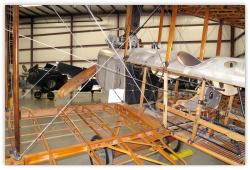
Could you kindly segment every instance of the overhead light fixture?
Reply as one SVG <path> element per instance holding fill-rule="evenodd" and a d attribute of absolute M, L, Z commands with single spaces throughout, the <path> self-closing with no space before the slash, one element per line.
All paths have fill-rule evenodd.
<path fill-rule="evenodd" d="M 26 7 L 39 6 L 43 6 L 41 5 L 21 5 L 19 6 Z"/>

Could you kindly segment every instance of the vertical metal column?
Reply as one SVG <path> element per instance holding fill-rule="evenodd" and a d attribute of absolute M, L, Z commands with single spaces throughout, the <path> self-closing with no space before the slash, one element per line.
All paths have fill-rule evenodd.
<path fill-rule="evenodd" d="M 203 29 L 202 40 L 201 44 L 200 53 L 199 60 L 203 61 L 205 50 L 205 46 L 207 38 L 208 24 L 209 14 L 210 10 L 210 6 L 208 5 L 207 4 L 206 9 L 204 23 Z"/>
<path fill-rule="evenodd" d="M 34 51 L 33 50 L 33 44 L 34 44 L 32 40 L 31 40 L 30 44 L 31 42 L 30 47 L 31 45 L 30 55 L 30 67 L 33 67 L 33 57 L 34 59 L 33 55 Z M 33 31 L 33 24 L 34 20 L 35 19 L 31 18 L 31 39 L 33 39 L 34 31 L 33 33 L 34 29 Z"/>
<path fill-rule="evenodd" d="M 73 51 L 73 36 L 74 35 L 70 34 L 70 64 L 71 66 L 73 64 L 73 60 L 72 62 L 73 59 L 73 55 L 72 57 Z M 73 16 L 71 16 L 71 33 L 73 33 Z"/>
<path fill-rule="evenodd" d="M 171 52 L 173 41 L 175 28 L 176 22 L 177 12 L 178 6 L 176 5 L 175 4 L 172 13 L 172 17 L 170 29 L 168 41 L 166 56 L 165 63 L 165 67 L 167 68 L 169 63 Z M 167 117 L 168 93 L 168 73 L 165 69 L 164 76 L 164 90 L 163 97 L 164 106 L 163 119 L 163 123 L 166 128 L 167 126 Z"/>
<path fill-rule="evenodd" d="M 234 57 L 234 53 L 235 55 L 234 50 L 235 49 L 234 46 L 235 48 L 234 42 L 235 42 L 234 38 L 235 34 L 235 29 L 232 25 L 231 28 L 231 40 L 230 53 L 230 57 Z"/>
<path fill-rule="evenodd" d="M 20 117 L 19 104 L 19 54 L 18 56 L 19 48 L 19 5 L 14 5 L 13 16 L 13 94 L 14 112 L 14 125 L 15 141 L 15 145 L 17 156 L 20 152 L 20 128 L 19 121 Z"/>

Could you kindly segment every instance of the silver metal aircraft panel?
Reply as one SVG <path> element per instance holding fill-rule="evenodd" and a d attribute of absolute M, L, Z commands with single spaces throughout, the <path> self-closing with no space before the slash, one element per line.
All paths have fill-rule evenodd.
<path fill-rule="evenodd" d="M 172 51 L 168 68 L 169 71 L 173 71 L 177 72 L 206 78 L 221 82 L 238 86 L 245 87 L 245 59 L 234 58 L 219 56 L 213 57 L 203 62 L 200 61 L 195 57 L 190 54 L 183 52 Z M 166 54 L 166 50 L 151 49 L 145 48 L 136 48 L 128 51 L 128 57 L 127 61 L 134 63 L 145 65 L 158 68 L 164 67 L 165 63 Z M 113 54 L 113 58 L 117 60 L 121 64 L 123 64 L 119 60 L 112 49 L 106 48 L 101 50 L 98 56 L 98 64 L 99 62 L 100 58 L 109 57 Z M 123 50 L 118 50 L 119 57 L 123 58 Z"/>

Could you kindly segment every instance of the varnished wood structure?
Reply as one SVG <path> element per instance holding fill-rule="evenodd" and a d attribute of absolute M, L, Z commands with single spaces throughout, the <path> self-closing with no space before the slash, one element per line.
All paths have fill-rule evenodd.
<path fill-rule="evenodd" d="M 211 87 L 209 81 L 205 78 L 167 70 L 167 66 L 158 69 L 164 72 L 164 93 L 163 98 L 155 103 L 157 110 L 154 114 L 163 117 L 153 116 L 147 113 L 153 110 L 143 108 L 143 99 L 146 81 L 147 71 L 153 69 L 146 65 L 140 65 L 144 70 L 141 89 L 142 93 L 140 97 L 140 102 L 139 106 L 120 103 L 79 106 L 34 110 L 27 110 L 17 114 L 16 109 L 12 112 L 5 112 L 7 126 L 6 130 L 9 130 L 9 136 L 4 139 L 11 142 L 6 143 L 5 147 L 15 148 L 19 152 L 21 147 L 27 145 L 21 155 L 21 160 L 15 160 L 12 154 L 10 158 L 5 160 L 5 164 L 12 165 L 31 165 L 47 162 L 52 165 L 56 165 L 59 159 L 68 157 L 72 157 L 78 154 L 83 154 L 91 159 L 92 163 L 98 165 L 108 164 L 111 165 L 119 165 L 131 162 L 138 165 L 143 165 L 145 160 L 155 164 L 163 165 L 170 164 L 177 165 L 178 163 L 166 152 L 166 150 L 178 158 L 183 165 L 187 164 L 170 146 L 171 142 L 178 140 L 204 152 L 229 164 L 240 165 L 245 163 L 245 119 L 240 115 L 233 114 L 229 111 L 234 106 L 240 107 L 239 97 L 234 96 L 226 97 L 222 97 L 222 102 L 213 108 L 205 109 L 206 101 L 204 100 L 206 88 Z M 168 99 L 168 73 L 197 79 L 203 83 L 197 85 L 198 89 L 196 96 L 198 96 L 197 109 L 184 109 L 178 103 L 178 101 L 189 101 L 190 97 L 185 98 L 178 96 L 178 81 L 174 91 L 174 97 Z M 181 6 L 167 6 L 164 8 L 172 10 L 172 18 L 165 62 L 168 64 L 172 45 L 177 12 L 189 13 L 191 8 L 194 11 L 199 10 L 206 12 L 202 6 Z M 94 75 L 96 71 L 95 66 L 93 66 L 83 72 L 70 81 L 59 92 L 59 96 L 64 96 Z M 204 26 L 207 26 L 211 13 L 213 14 L 218 8 L 226 10 L 228 6 L 212 6 L 207 6 Z M 19 128 L 19 118 L 22 123 L 27 123 L 21 128 L 34 128 L 34 133 L 20 134 L 18 130 Z M 67 146 L 61 146 L 60 143 L 52 146 L 50 142 L 55 139 L 71 141 Z M 166 160 L 163 162 L 149 158 L 149 156 L 158 152 Z M 29 150 L 32 145 L 41 143 L 40 150 L 36 153 L 29 153 Z M 113 158 L 126 154 L 126 158 L 115 162 L 107 162 L 107 157 Z M 58 121 L 53 122 L 53 128 L 47 129 L 52 123 L 47 120 L 52 117 Z M 106 160 L 102 160 L 100 150 L 105 151 L 106 156 Z M 206 27 L 203 32 L 204 39 L 202 41 L 205 46 L 206 38 Z M 132 6 L 129 6 L 129 16 L 132 16 Z M 218 42 L 217 55 L 220 51 L 220 39 Z M 204 51 L 201 51 L 200 59 L 203 60 L 203 55 Z M 228 126 L 230 122 L 234 122 L 235 126 Z M 226 21 L 230 26 L 236 23 Z M 218 37 L 221 37 L 221 29 L 219 29 Z M 240 5 L 234 8 L 239 8 L 244 9 Z M 15 36 L 19 34 L 14 30 Z M 98 140 L 93 139 L 98 135 Z M 139 65 L 136 62 L 130 64 Z M 16 45 L 14 50 L 19 49 Z M 41 126 L 47 127 L 42 130 Z M 34 136 L 34 140 L 29 139 Z M 125 46 L 125 52 L 128 46 Z M 39 124 L 40 121 L 45 123 Z M 126 25 L 130 28 L 130 24 Z M 55 128 L 58 124 L 59 128 Z"/>

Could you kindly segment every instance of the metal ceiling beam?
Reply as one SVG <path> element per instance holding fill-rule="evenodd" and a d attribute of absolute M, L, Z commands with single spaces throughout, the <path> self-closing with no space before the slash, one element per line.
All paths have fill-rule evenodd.
<path fill-rule="evenodd" d="M 96 5 L 98 8 L 102 10 L 102 12 L 106 13 L 106 12 L 100 5 Z"/>
<path fill-rule="evenodd" d="M 50 10 L 54 13 L 55 12 L 52 8 L 47 5 L 45 5 L 43 6 Z M 57 13 L 61 15 L 59 12 Z M 33 16 L 33 18 L 34 18 L 34 17 Z"/>
<path fill-rule="evenodd" d="M 61 9 L 69 14 L 71 14 L 71 13 L 59 5 L 54 5 L 57 7 Z"/>
<path fill-rule="evenodd" d="M 94 15 L 96 17 L 100 20 L 103 21 L 102 18 L 101 18 L 95 13 L 90 9 L 91 11 Z M 85 5 L 81 5 L 87 10 L 88 12 L 88 10 Z M 88 14 L 89 16 L 89 13 Z"/>
<path fill-rule="evenodd" d="M 26 10 L 39 16 L 41 16 L 41 15 L 33 11 L 22 6 L 20 7 Z"/>
<path fill-rule="evenodd" d="M 236 41 L 244 35 L 245 35 L 245 31 L 242 33 L 233 40 Z"/>
<path fill-rule="evenodd" d="M 38 7 L 34 6 L 31 6 L 34 8 L 48 15 L 50 14 L 46 12 Z"/>
<path fill-rule="evenodd" d="M 31 16 L 31 15 L 20 10 L 19 9 L 19 13 L 22 13 L 29 16 L 30 18 Z"/>
<path fill-rule="evenodd" d="M 116 12 L 119 14 L 118 10 L 112 5 L 110 5 L 115 11 Z"/>
<path fill-rule="evenodd" d="M 71 7 L 76 11 L 79 13 L 83 13 L 77 9 L 75 5 L 75 8 L 74 5 L 68 5 Z"/>

